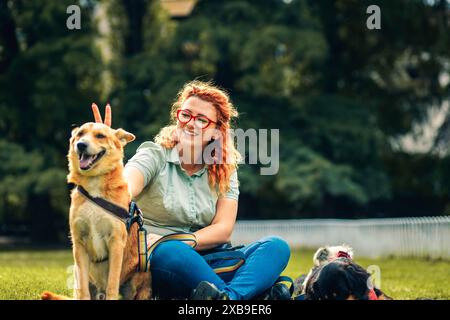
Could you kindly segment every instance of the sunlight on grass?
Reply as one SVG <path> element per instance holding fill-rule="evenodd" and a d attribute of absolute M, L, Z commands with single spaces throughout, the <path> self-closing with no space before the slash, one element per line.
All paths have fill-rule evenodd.
<path fill-rule="evenodd" d="M 72 255 L 70 250 L 62 251 L 32 251 L 4 252 L 0 253 L 0 299 L 40 299 L 40 294 L 46 290 L 52 291 L 63 294 L 71 294 L 71 290 L 67 288 L 67 280 L 71 275 L 65 272 L 69 266 L 73 264 Z"/>
<path fill-rule="evenodd" d="M 70 276 L 66 269 L 73 264 L 71 250 L 59 250 L 55 251 L 9 251 L 0 253 L 0 299 L 39 299 L 42 291 L 47 290 L 66 295 L 72 294 L 66 285 Z M 419 297 L 438 299 L 450 299 L 450 261 L 432 261 L 416 259 L 385 258 L 381 259 L 357 258 L 356 262 L 366 268 L 371 265 L 378 265 L 381 271 L 381 289 L 396 299 L 415 299 Z M 295 278 L 303 273 L 307 273 L 312 264 L 313 250 L 293 250 L 288 267 L 283 274 Z"/>

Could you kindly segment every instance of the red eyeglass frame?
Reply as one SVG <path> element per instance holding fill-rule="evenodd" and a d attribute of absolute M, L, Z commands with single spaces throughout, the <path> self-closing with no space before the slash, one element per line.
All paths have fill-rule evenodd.
<path fill-rule="evenodd" d="M 194 121 L 199 117 L 205 118 L 209 121 L 207 125 L 200 129 L 205 129 L 212 123 L 216 124 L 218 123 L 210 119 L 206 116 L 205 115 L 197 116 L 192 115 L 190 112 L 183 109 L 178 109 L 176 114 L 177 120 L 184 124 L 186 124 L 190 122 L 190 121 L 194 119 Z M 188 121 L 184 122 L 179 119 L 179 113 L 183 111 L 184 111 L 190 115 L 191 117 Z"/>

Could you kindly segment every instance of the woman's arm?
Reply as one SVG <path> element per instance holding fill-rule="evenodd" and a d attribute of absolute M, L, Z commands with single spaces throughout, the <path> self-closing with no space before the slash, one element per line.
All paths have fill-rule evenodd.
<path fill-rule="evenodd" d="M 125 167 L 124 172 L 125 179 L 127 180 L 130 192 L 131 192 L 133 198 L 137 197 L 142 191 L 145 185 L 144 178 L 144 176 L 140 170 L 134 167 L 130 166 L 129 167 Z"/>
<path fill-rule="evenodd" d="M 229 241 L 236 221 L 238 206 L 238 201 L 233 199 L 221 198 L 217 200 L 216 214 L 211 224 L 210 225 L 195 232 L 194 233 L 197 239 L 197 245 L 195 249 L 198 251 L 209 249 Z"/>
<path fill-rule="evenodd" d="M 139 195 L 142 191 L 145 185 L 144 175 L 136 168 L 130 167 L 125 167 L 124 172 L 125 179 L 127 180 L 130 192 L 131 192 L 132 198 L 134 198 Z M 112 118 L 112 111 L 109 102 L 105 108 L 105 121 L 103 122 L 98 106 L 94 103 L 92 103 L 92 109 L 94 117 L 96 123 L 102 123 L 111 128 Z"/>
<path fill-rule="evenodd" d="M 141 193 L 144 188 L 145 184 L 144 180 L 144 176 L 140 170 L 134 167 L 125 167 L 124 171 L 125 179 L 127 180 L 129 188 L 133 198 L 137 197 Z M 147 236 L 147 243 L 149 247 L 155 242 L 161 238 L 161 235 L 153 234 L 149 233 Z"/>

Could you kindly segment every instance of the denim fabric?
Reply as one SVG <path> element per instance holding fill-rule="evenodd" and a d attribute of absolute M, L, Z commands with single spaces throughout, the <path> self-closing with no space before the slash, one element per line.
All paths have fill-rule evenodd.
<path fill-rule="evenodd" d="M 247 300 L 255 298 L 273 285 L 278 277 L 288 264 L 290 253 L 289 245 L 281 238 L 274 236 L 268 236 L 240 249 L 244 253 L 246 261 L 238 270 L 218 275 L 214 272 L 212 267 L 208 265 L 201 255 L 190 246 L 180 241 L 170 241 L 164 242 L 157 246 L 152 254 L 150 262 L 154 294 L 161 299 L 188 299 L 193 291 L 201 281 L 208 281 L 216 285 L 219 290 L 225 291 L 231 300 Z M 221 266 L 216 262 L 214 267 Z"/>

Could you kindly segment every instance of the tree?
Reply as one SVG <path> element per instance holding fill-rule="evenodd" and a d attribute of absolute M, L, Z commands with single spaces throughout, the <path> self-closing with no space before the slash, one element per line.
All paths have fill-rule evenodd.
<path fill-rule="evenodd" d="M 2 25 L 0 39 L 0 69 L 0 110 L 1 116 L 0 133 L 8 142 L 2 154 L 6 162 L 12 164 L 12 168 L 6 167 L 0 179 L 4 188 L 14 190 L 6 193 L 0 216 L 5 217 L 16 211 L 30 228 L 34 240 L 49 241 L 66 238 L 67 228 L 61 228 L 67 220 L 68 212 L 68 194 L 65 185 L 67 148 L 71 124 L 84 122 L 90 117 L 89 104 L 98 99 L 100 88 L 98 79 L 101 69 L 100 56 L 94 45 L 95 29 L 92 22 L 93 8 L 90 1 L 82 9 L 82 29 L 73 31 L 66 29 L 66 8 L 73 3 L 69 1 L 11 1 L 1 0 L 0 5 L 0 13 Z M 13 200 L 18 196 L 20 201 Z"/>

